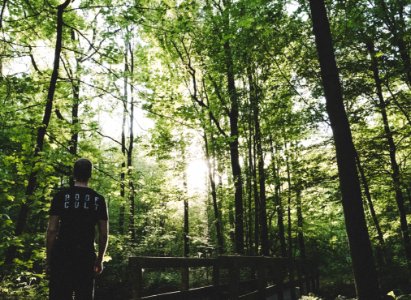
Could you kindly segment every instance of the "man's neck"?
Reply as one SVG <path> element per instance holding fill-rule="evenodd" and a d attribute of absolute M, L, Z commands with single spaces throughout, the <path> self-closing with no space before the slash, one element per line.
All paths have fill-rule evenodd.
<path fill-rule="evenodd" d="M 74 184 L 74 186 L 81 187 L 88 187 L 88 181 L 85 182 L 81 181 L 75 181 Z"/>

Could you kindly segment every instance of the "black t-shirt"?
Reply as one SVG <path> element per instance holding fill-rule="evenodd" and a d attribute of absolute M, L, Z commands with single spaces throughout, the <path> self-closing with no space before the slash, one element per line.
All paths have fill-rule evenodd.
<path fill-rule="evenodd" d="M 86 249 L 94 251 L 95 226 L 99 220 L 108 220 L 107 208 L 104 197 L 92 189 L 87 187 L 75 187 L 63 189 L 55 195 L 52 201 L 49 214 L 59 216 L 60 218 L 60 227 L 58 235 L 58 243 L 66 247 L 72 247 Z"/>

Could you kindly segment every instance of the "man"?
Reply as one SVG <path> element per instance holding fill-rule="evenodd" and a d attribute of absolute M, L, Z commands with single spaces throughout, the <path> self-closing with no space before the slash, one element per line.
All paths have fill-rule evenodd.
<path fill-rule="evenodd" d="M 50 274 L 49 291 L 50 300 L 72 300 L 73 293 L 76 300 L 92 300 L 94 296 L 94 276 L 101 273 L 103 269 L 103 258 L 107 247 L 108 237 L 108 216 L 105 198 L 87 186 L 92 172 L 92 163 L 86 159 L 80 159 L 75 162 L 73 173 L 75 182 L 73 187 L 63 189 L 54 196 L 51 204 L 49 222 L 47 232 L 47 260 L 48 270 Z M 96 257 L 94 246 L 95 230 L 96 224 L 98 228 L 98 256 Z"/>

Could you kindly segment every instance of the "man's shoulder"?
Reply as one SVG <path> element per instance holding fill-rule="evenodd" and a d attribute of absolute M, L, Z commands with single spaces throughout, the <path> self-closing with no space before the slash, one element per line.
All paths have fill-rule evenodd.
<path fill-rule="evenodd" d="M 90 186 L 88 189 L 93 192 L 96 196 L 103 197 L 104 199 L 104 196 L 96 190 L 94 188 L 90 188 Z"/>
<path fill-rule="evenodd" d="M 57 196 L 67 193 L 69 191 L 70 187 L 62 186 L 57 188 L 54 191 L 54 195 Z"/>
<path fill-rule="evenodd" d="M 99 198 L 104 200 L 106 198 L 104 196 L 95 190 L 91 188 L 90 189 L 94 194 L 95 196 Z"/>

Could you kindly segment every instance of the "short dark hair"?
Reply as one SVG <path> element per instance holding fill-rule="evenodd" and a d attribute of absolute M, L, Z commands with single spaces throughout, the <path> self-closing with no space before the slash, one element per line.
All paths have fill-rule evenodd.
<path fill-rule="evenodd" d="M 92 171 L 92 164 L 90 160 L 83 158 L 81 158 L 76 161 L 74 165 L 73 172 L 74 178 L 79 181 L 87 181 L 90 179 Z"/>

